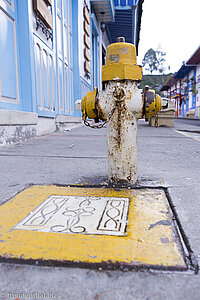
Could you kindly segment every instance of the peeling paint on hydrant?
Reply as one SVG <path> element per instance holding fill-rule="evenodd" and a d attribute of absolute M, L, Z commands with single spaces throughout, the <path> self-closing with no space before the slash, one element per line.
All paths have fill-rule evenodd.
<path fill-rule="evenodd" d="M 128 182 L 134 184 L 137 179 L 137 118 L 142 109 L 142 90 L 138 89 L 136 81 L 126 80 L 121 82 L 113 81 L 109 81 L 106 85 L 105 90 L 100 92 L 98 96 L 98 103 L 99 109 L 104 115 L 104 119 L 108 120 L 107 140 L 108 158 L 108 176 L 110 181 L 115 182 Z"/>

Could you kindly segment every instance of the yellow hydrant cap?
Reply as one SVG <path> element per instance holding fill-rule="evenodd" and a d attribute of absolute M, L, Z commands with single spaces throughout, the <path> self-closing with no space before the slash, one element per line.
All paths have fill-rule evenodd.
<path fill-rule="evenodd" d="M 118 42 L 116 43 L 110 44 L 107 48 L 106 61 L 106 65 L 111 65 L 119 62 L 122 63 L 126 63 L 131 65 L 133 64 L 137 64 L 136 59 L 136 50 L 134 45 L 129 43 L 122 42 Z"/>
<path fill-rule="evenodd" d="M 136 49 L 134 45 L 132 44 L 123 42 L 121 37 L 120 37 L 118 42 L 111 44 L 107 47 L 106 60 L 106 64 L 102 69 L 102 81 L 119 80 L 125 80 L 125 79 L 141 81 L 142 79 L 142 69 L 141 67 L 137 65 L 136 54 Z"/>

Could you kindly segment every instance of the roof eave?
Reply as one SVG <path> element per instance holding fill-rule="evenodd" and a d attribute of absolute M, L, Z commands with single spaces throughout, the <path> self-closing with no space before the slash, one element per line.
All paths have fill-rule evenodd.
<path fill-rule="evenodd" d="M 90 0 L 91 3 L 93 7 L 97 18 L 99 22 L 103 20 L 103 22 L 107 23 L 109 22 L 113 22 L 115 18 L 115 10 L 113 0 Z"/>

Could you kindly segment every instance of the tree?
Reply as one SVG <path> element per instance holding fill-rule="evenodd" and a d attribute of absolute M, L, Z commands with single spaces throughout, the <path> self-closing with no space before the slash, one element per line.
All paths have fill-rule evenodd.
<path fill-rule="evenodd" d="M 150 71 L 151 74 L 151 76 L 153 71 L 157 71 L 158 62 L 157 58 L 156 53 L 151 47 L 146 53 L 144 56 L 143 60 L 142 61 L 142 66 L 145 67 L 145 70 Z"/>
<path fill-rule="evenodd" d="M 159 45 L 155 52 L 151 47 L 146 53 L 142 61 L 142 64 L 144 68 L 152 74 L 154 71 L 158 71 L 161 74 L 163 74 L 166 69 L 164 65 L 164 64 L 166 60 L 165 55 L 166 57 L 166 52 L 163 51 L 160 45 Z"/>
<path fill-rule="evenodd" d="M 157 69 L 160 72 L 158 73 L 162 73 L 163 74 L 166 69 L 164 65 L 164 64 L 166 60 L 166 52 L 162 51 L 161 45 L 159 45 L 155 52 L 156 52 L 157 62 L 158 62 Z"/>

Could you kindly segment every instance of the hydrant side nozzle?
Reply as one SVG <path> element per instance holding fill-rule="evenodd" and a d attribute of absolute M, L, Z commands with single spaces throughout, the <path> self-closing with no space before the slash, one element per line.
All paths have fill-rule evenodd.
<path fill-rule="evenodd" d="M 87 118 L 88 117 L 90 119 L 94 119 L 96 122 L 98 119 L 98 112 L 96 107 L 97 97 L 97 89 L 96 89 L 93 91 L 88 92 L 86 96 L 81 100 L 81 104 L 82 118 L 84 122 Z"/>
<path fill-rule="evenodd" d="M 161 102 L 161 98 L 155 91 L 145 87 L 144 99 L 143 103 L 144 107 L 143 108 L 143 113 L 145 117 L 145 120 L 147 120 L 151 117 L 155 116 L 161 109 L 162 107 Z"/>
<path fill-rule="evenodd" d="M 157 94 L 156 95 L 155 99 L 156 105 L 156 113 L 157 113 L 162 109 L 162 105 L 161 96 Z"/>
<path fill-rule="evenodd" d="M 86 96 L 82 98 L 81 103 L 81 107 L 82 117 L 83 121 L 85 121 L 87 117 L 86 110 Z"/>

